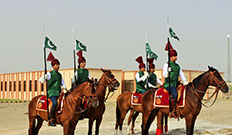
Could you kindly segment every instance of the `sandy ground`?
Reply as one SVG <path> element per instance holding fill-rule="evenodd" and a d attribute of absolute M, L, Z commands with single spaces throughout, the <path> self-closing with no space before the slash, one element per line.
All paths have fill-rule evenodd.
<path fill-rule="evenodd" d="M 218 100 L 212 107 L 208 108 L 203 107 L 195 125 L 195 135 L 232 135 L 232 100 Z M 18 104 L 0 104 L 0 135 L 26 135 L 28 130 L 28 124 L 27 107 L 27 103 L 22 103 Z M 100 129 L 100 135 L 123 135 L 128 134 L 128 129 L 126 125 L 128 121 L 124 121 L 124 126 L 122 132 L 115 132 L 114 128 L 115 126 L 115 103 L 106 103 L 106 110 Z M 169 134 L 176 135 L 185 134 L 185 120 L 181 119 L 178 123 L 178 119 L 169 120 Z M 44 122 L 43 126 L 40 131 L 39 135 L 62 135 L 62 126 L 52 127 L 48 127 L 46 122 Z M 86 119 L 79 122 L 76 129 L 75 134 L 80 135 L 86 135 L 88 127 L 88 120 Z M 136 121 L 135 134 L 140 135 L 141 133 L 140 124 L 141 126 L 141 113 Z M 153 135 L 156 127 L 156 119 L 152 124 L 150 130 L 150 134 Z"/>

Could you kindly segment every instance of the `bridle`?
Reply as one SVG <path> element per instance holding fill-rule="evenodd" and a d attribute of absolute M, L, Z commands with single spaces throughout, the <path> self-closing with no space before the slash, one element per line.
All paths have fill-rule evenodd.
<path fill-rule="evenodd" d="M 198 98 L 199 99 L 200 99 L 200 104 L 201 104 L 206 107 L 211 107 L 215 102 L 217 98 L 219 90 L 224 88 L 224 87 L 226 84 L 224 80 L 222 81 L 221 81 L 213 74 L 217 71 L 210 71 L 211 76 L 210 80 L 210 84 L 208 85 L 213 85 L 213 80 L 217 85 L 213 94 L 207 99 L 203 99 L 203 97 L 201 98 L 199 94 L 200 93 L 206 94 L 205 93 L 207 92 L 198 91 L 200 90 L 195 89 L 195 93 Z M 214 100 L 211 104 L 212 105 L 207 106 L 206 103 L 207 103 L 211 100 L 214 95 L 215 95 L 215 99 Z M 203 100 L 205 103 L 202 103 L 201 101 Z"/>
<path fill-rule="evenodd" d="M 109 89 L 107 96 L 104 98 L 104 102 L 105 101 L 109 98 L 110 98 L 114 95 L 115 89 L 113 85 L 115 85 L 113 84 L 117 82 L 117 79 L 113 78 L 111 78 L 104 73 L 103 75 L 104 75 L 107 82 L 107 85 L 103 84 L 98 83 L 100 84 L 98 85 L 102 85 L 108 87 Z M 109 96 L 110 92 L 113 92 L 110 97 Z"/>

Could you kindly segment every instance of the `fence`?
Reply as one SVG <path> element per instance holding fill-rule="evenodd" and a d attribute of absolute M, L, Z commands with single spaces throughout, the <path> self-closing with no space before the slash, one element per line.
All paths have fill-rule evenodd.
<path fill-rule="evenodd" d="M 34 71 L 32 72 L 13 73 L 5 74 L 0 74 L 0 83 L 1 81 L 0 88 L 0 98 L 7 99 L 16 99 L 29 100 L 36 95 L 42 94 L 46 93 L 46 86 L 38 82 L 39 78 L 45 73 L 41 71 Z"/>

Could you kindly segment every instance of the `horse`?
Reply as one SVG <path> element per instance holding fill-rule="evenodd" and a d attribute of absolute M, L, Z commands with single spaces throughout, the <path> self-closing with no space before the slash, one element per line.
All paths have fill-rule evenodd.
<path fill-rule="evenodd" d="M 103 73 L 97 84 L 96 91 L 96 95 L 98 99 L 99 103 L 97 107 L 96 108 L 92 107 L 91 107 L 87 110 L 85 114 L 83 112 L 83 116 L 81 116 L 81 117 L 90 119 L 89 120 L 89 122 L 88 135 L 92 135 L 92 131 L 93 123 L 96 119 L 96 122 L 95 135 L 98 135 L 99 133 L 99 129 L 103 116 L 103 115 L 105 111 L 105 103 L 104 103 L 107 99 L 110 92 L 112 92 L 118 88 L 120 84 L 115 78 L 111 71 L 109 70 L 107 70 L 101 69 Z M 105 97 L 106 93 L 106 89 L 108 86 L 109 92 L 106 98 Z"/>
<path fill-rule="evenodd" d="M 202 100 L 205 94 L 208 87 L 209 86 L 214 86 L 216 87 L 215 92 L 216 93 L 220 90 L 224 93 L 228 93 L 228 87 L 227 85 L 221 76 L 217 69 L 208 66 L 208 71 L 205 72 L 197 77 L 191 82 L 186 86 L 186 93 L 185 106 L 182 108 L 177 109 L 177 111 L 180 115 L 181 118 L 185 118 L 186 128 L 186 134 L 189 135 L 193 135 L 194 131 L 194 127 L 197 117 L 201 110 L 202 104 L 201 100 Z M 159 111 L 166 115 L 170 114 L 169 113 L 169 108 L 167 107 L 168 108 L 153 107 L 154 99 L 154 91 L 148 91 L 148 92 L 144 94 L 142 102 L 143 111 L 142 122 L 142 135 L 148 135 L 149 133 L 149 129 L 152 122 Z M 158 126 L 160 125 L 162 124 L 158 124 Z M 160 128 L 161 130 L 161 127 L 157 127 Z"/>
<path fill-rule="evenodd" d="M 130 110 L 130 114 L 128 118 L 128 126 L 129 126 L 132 119 L 131 131 L 134 132 L 134 124 L 135 120 L 139 114 L 139 113 L 143 111 L 142 109 L 142 105 L 132 105 L 131 102 L 131 97 L 133 93 L 131 92 L 127 92 L 120 94 L 117 99 L 116 104 L 116 121 L 115 130 L 118 130 L 118 127 L 121 132 L 122 130 L 122 128 L 123 122 L 125 118 L 125 117 L 129 110 Z"/>
<path fill-rule="evenodd" d="M 78 86 L 73 89 L 70 93 L 67 93 L 65 99 L 64 97 L 63 105 L 63 109 L 61 113 L 56 113 L 55 118 L 56 116 L 56 123 L 61 125 L 62 127 L 63 125 L 63 134 L 66 135 L 74 135 L 75 128 L 82 111 L 81 111 L 79 105 L 80 107 L 81 101 L 83 96 L 88 97 L 85 99 L 91 102 L 96 101 L 96 97 L 95 93 L 94 84 L 91 82 L 84 82 Z M 39 110 L 36 109 L 38 100 L 44 95 L 39 95 L 35 97 L 34 97 L 29 104 L 28 108 L 29 126 L 29 135 L 38 135 L 39 131 L 42 126 L 44 120 L 48 121 L 47 111 L 43 111 Z"/>

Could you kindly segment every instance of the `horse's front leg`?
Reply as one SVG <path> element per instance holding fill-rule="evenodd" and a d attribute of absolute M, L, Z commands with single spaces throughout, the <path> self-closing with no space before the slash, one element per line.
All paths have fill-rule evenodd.
<path fill-rule="evenodd" d="M 196 118 L 198 116 L 192 116 L 194 115 L 190 114 L 185 117 L 186 123 L 186 134 L 189 135 L 193 135 L 194 131 L 194 127 Z"/>
<path fill-rule="evenodd" d="M 92 130 L 94 119 L 95 118 L 89 118 L 89 124 L 88 135 L 92 135 Z"/>
<path fill-rule="evenodd" d="M 148 130 L 150 129 L 146 129 L 147 124 L 149 117 L 151 113 L 151 111 L 144 111 L 142 118 L 142 135 L 148 135 Z"/>
<path fill-rule="evenodd" d="M 70 126 L 68 121 L 67 120 L 64 124 L 63 122 L 63 135 L 69 135 L 70 129 L 69 128 Z"/>
<path fill-rule="evenodd" d="M 102 120 L 102 116 L 96 119 L 96 124 L 95 135 L 98 135 L 99 133 L 99 128 Z"/>

